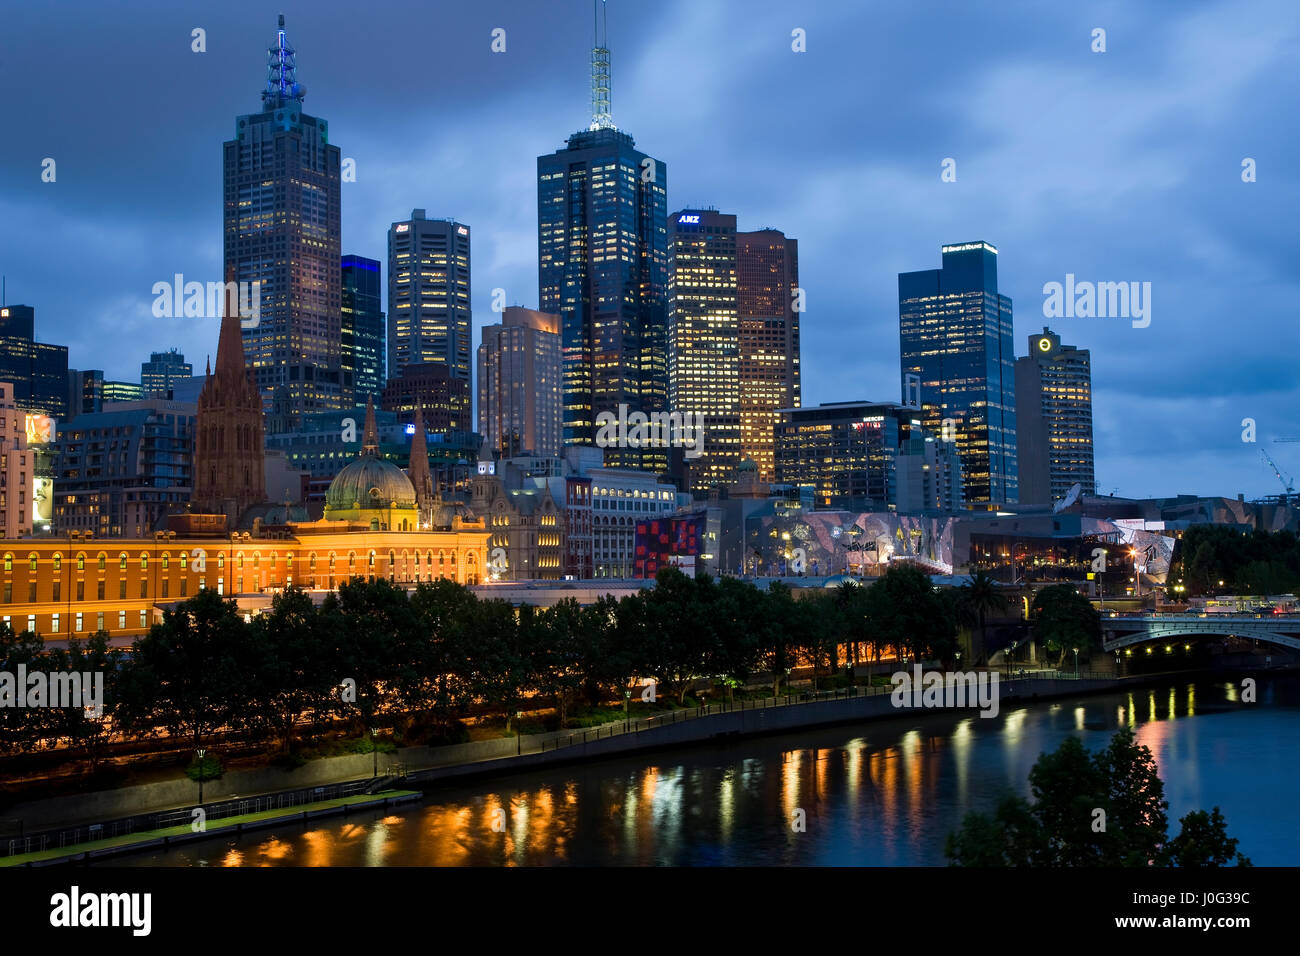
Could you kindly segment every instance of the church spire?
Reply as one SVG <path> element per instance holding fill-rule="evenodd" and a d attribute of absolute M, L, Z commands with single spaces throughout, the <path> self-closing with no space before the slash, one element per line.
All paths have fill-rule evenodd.
<path fill-rule="evenodd" d="M 412 440 L 408 471 L 408 476 L 415 490 L 418 510 L 421 517 L 421 524 L 431 523 L 434 502 L 433 481 L 429 467 L 425 429 L 421 407 L 417 402 L 414 424 L 415 432 Z"/>
<path fill-rule="evenodd" d="M 366 414 L 363 437 L 363 445 L 360 456 L 378 457 L 379 451 L 377 429 L 372 396 L 367 399 Z"/>

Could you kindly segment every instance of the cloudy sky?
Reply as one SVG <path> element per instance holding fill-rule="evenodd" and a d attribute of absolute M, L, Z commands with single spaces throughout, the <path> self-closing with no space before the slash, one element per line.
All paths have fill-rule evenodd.
<path fill-rule="evenodd" d="M 1043 324 L 1043 285 L 1073 272 L 1079 280 L 1151 282 L 1151 326 L 1138 329 L 1122 318 L 1051 319 L 1066 343 L 1092 350 L 1098 485 L 1104 494 L 1267 494 L 1280 490 L 1259 449 L 1300 478 L 1300 444 L 1273 444 L 1273 438 L 1300 436 L 1296 367 L 1300 140 L 1296 130 L 1300 5 L 1291 0 L 1117 0 L 1110 2 L 731 0 L 608 0 L 614 121 L 667 166 L 670 209 L 707 204 L 737 215 L 742 230 L 773 226 L 800 240 L 805 402 L 898 398 L 897 272 L 939 267 L 941 244 L 985 239 L 999 248 L 1001 291 L 1013 298 L 1018 354 Z M 343 185 L 343 252 L 384 259 L 387 225 L 417 207 L 473 226 L 473 305 L 476 329 L 491 320 L 491 289 L 503 287 L 511 304 L 537 305 L 535 161 L 589 121 L 590 0 L 196 2 L 64 0 L 56 5 L 4 2 L 0 7 L 0 89 L 5 135 L 0 154 L 0 272 L 7 277 L 7 301 L 35 306 L 39 339 L 69 345 L 71 365 L 134 381 L 149 351 L 178 346 L 198 368 L 215 348 L 215 321 L 153 318 L 151 286 L 179 272 L 204 281 L 221 273 L 221 150 L 239 114 L 257 111 L 277 12 L 285 13 L 309 113 L 329 120 L 332 141 L 357 165 L 357 182 Z M 1241 420 L 1257 421 L 1259 444 L 1243 444 Z M 191 52 L 192 29 L 206 30 L 206 53 Z M 56 182 L 40 181 L 44 158 L 56 159 Z M 956 160 L 956 182 L 940 181 L 944 158 Z M 493 29 L 505 29 L 506 52 L 491 52 Z M 806 31 L 806 53 L 791 50 L 794 29 Z M 1254 159 L 1257 182 L 1242 182 L 1244 159 Z M 1105 52 L 1093 52 L 1095 29 L 1105 29 Z"/>

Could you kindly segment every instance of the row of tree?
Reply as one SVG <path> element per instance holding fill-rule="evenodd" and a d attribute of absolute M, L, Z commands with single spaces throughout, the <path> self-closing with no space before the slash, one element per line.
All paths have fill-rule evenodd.
<path fill-rule="evenodd" d="M 1245 532 L 1225 525 L 1193 525 L 1175 544 L 1168 580 L 1185 587 L 1187 594 L 1200 596 L 1224 593 L 1262 595 L 1300 592 L 1300 537 L 1289 531 L 1268 532 L 1260 530 Z"/>
<path fill-rule="evenodd" d="M 736 578 L 688 577 L 672 567 L 660 571 L 655 587 L 618 599 L 607 596 L 586 607 L 569 598 L 545 609 L 481 599 L 453 581 L 424 582 L 411 593 L 384 580 L 346 582 L 318 608 L 301 589 L 279 592 L 267 612 L 246 621 L 234 604 L 208 589 L 168 612 L 127 654 L 110 649 L 102 633 L 64 650 L 46 649 L 37 634 L 0 632 L 0 670 L 100 672 L 106 674 L 104 718 L 73 709 L 0 709 L 0 748 L 31 749 L 55 737 L 81 747 L 93 766 L 110 733 L 146 737 L 160 728 L 197 746 L 221 730 L 275 742 L 287 753 L 303 725 L 345 718 L 363 732 L 379 721 L 429 739 L 448 738 L 455 722 L 472 708 L 505 715 L 507 724 L 526 701 L 555 706 L 562 727 L 575 704 L 623 703 L 639 681 L 649 679 L 680 704 L 699 678 L 733 688 L 761 678 L 771 680 L 774 695 L 794 667 L 811 665 L 813 678 L 834 672 L 842 663 L 893 656 L 951 664 L 959 658 L 958 625 L 983 626 L 986 615 L 1007 606 L 990 581 L 978 575 L 965 589 L 940 590 L 918 569 L 897 564 L 868 587 L 852 583 L 798 597 L 778 582 L 765 591 Z M 1085 627 L 1048 595 L 1038 613 L 1060 634 Z M 1059 596 L 1075 609 L 1091 607 L 1066 585 Z"/>

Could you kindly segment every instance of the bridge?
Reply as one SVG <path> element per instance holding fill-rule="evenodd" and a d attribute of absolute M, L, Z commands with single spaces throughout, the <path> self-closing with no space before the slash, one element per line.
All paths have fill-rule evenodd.
<path fill-rule="evenodd" d="M 1232 636 L 1263 641 L 1294 649 L 1300 649 L 1300 615 L 1245 614 L 1166 614 L 1151 613 L 1102 617 L 1104 650 L 1111 651 L 1150 641 L 1180 640 L 1190 637 L 1217 636 Z"/>

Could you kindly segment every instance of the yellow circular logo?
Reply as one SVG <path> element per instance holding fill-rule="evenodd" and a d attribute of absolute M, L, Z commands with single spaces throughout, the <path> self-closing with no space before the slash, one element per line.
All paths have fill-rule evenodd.
<path fill-rule="evenodd" d="M 1052 346 L 1052 341 L 1047 338 L 1040 338 L 1038 345 L 1040 351 L 1047 352 L 1051 350 Z"/>

